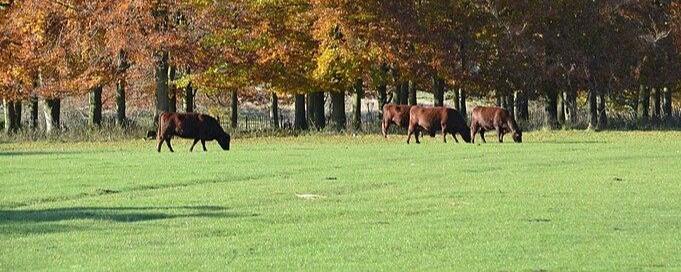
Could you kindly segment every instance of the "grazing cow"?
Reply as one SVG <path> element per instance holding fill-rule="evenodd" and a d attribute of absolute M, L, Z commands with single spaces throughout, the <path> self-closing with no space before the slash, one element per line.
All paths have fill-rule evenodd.
<path fill-rule="evenodd" d="M 447 133 L 452 135 L 457 143 L 456 132 L 461 135 L 465 142 L 469 143 L 471 140 L 470 133 L 470 129 L 461 114 L 454 109 L 442 107 L 427 108 L 418 106 L 413 106 L 410 111 L 409 131 L 407 143 L 410 143 L 411 137 L 414 133 L 416 140 L 416 144 L 420 143 L 419 138 L 419 132 L 422 130 L 428 133 L 431 137 L 435 137 L 436 130 L 440 130 L 443 136 L 443 139 L 446 144 Z"/>
<path fill-rule="evenodd" d="M 209 141 L 216 140 L 223 150 L 230 150 L 230 135 L 224 131 L 217 120 L 209 115 L 192 113 L 183 114 L 181 113 L 170 113 L 164 112 L 159 117 L 159 122 L 157 136 L 157 149 L 160 153 L 162 144 L 165 141 L 171 152 L 174 152 L 170 142 L 173 136 L 177 136 L 181 138 L 190 139 L 194 140 L 189 152 L 192 152 L 195 146 L 200 140 L 204 151 L 206 151 L 205 141 Z"/>
<path fill-rule="evenodd" d="M 472 112 L 471 131 L 474 143 L 476 134 L 479 132 L 482 140 L 485 143 L 484 133 L 487 131 L 496 130 L 498 135 L 498 141 L 502 144 L 504 135 L 509 132 L 513 132 L 512 138 L 515 142 L 520 143 L 522 142 L 522 132 L 515 120 L 511 115 L 508 110 L 496 107 L 475 107 Z"/>
<path fill-rule="evenodd" d="M 381 123 L 383 136 L 387 139 L 387 134 L 389 129 L 392 124 L 394 124 L 400 127 L 408 128 L 409 124 L 409 118 L 410 110 L 412 106 L 406 105 L 386 104 L 383 108 L 383 118 Z"/>

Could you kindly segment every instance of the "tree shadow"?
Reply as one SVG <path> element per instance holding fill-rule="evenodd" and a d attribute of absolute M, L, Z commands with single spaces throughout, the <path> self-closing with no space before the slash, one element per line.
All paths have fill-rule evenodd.
<path fill-rule="evenodd" d="M 158 220 L 178 218 L 203 217 L 215 217 L 228 218 L 251 217 L 258 216 L 258 214 L 253 214 L 234 212 L 230 212 L 227 208 L 216 206 L 178 206 L 174 207 L 80 207 L 28 210 L 0 210 L 0 226 L 11 224 L 47 223 L 71 220 L 95 220 L 126 223 L 140 222 Z"/>

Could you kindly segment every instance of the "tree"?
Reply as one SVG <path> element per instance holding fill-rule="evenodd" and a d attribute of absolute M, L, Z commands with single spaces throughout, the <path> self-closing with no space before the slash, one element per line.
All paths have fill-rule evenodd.
<path fill-rule="evenodd" d="M 311 120 L 311 125 L 318 130 L 324 129 L 326 125 L 325 104 L 325 97 L 323 92 L 313 92 L 308 94 L 308 102 L 310 106 L 308 108 L 308 115 Z"/>
<path fill-rule="evenodd" d="M 279 119 L 279 114 L 278 97 L 276 93 L 277 92 L 272 92 L 271 95 L 271 106 L 270 110 L 271 126 L 276 129 L 280 128 Z"/>
<path fill-rule="evenodd" d="M 121 76 L 116 82 L 116 124 L 121 127 L 125 126 L 127 117 L 126 116 L 126 81 L 125 76 Z M 117 63 L 117 73 L 125 73 L 125 72 L 129 66 L 126 54 L 124 50 L 120 50 L 118 54 Z"/>
<path fill-rule="evenodd" d="M 184 94 L 184 102 L 185 112 L 189 113 L 194 112 L 195 105 L 194 98 L 196 95 L 196 90 L 194 89 L 191 81 L 190 82 L 189 80 L 184 88 L 185 93 Z M 187 68 L 186 71 L 186 75 L 187 77 L 191 77 L 191 68 Z"/>
<path fill-rule="evenodd" d="M 435 106 L 440 107 L 444 106 L 445 83 L 443 79 L 433 75 L 432 80 L 433 90 L 432 90 L 434 97 L 434 104 Z"/>
<path fill-rule="evenodd" d="M 230 101 L 231 101 L 230 106 L 230 114 L 231 112 L 230 119 L 230 126 L 233 130 L 234 129 L 238 128 L 238 93 L 235 89 L 231 92 Z"/>
<path fill-rule="evenodd" d="M 305 99 L 305 95 L 303 94 L 296 94 L 295 97 L 295 109 L 294 128 L 297 130 L 307 130 L 308 128 L 307 118 L 305 108 L 306 110 Z"/>
<path fill-rule="evenodd" d="M 4 101 L 3 99 L 4 117 L 4 122 L 5 120 L 4 129 L 5 133 L 9 134 L 10 133 L 15 132 L 17 128 L 16 119 L 16 114 L 13 102 L 6 99 Z"/>
<path fill-rule="evenodd" d="M 357 80 L 355 84 L 354 89 L 355 96 L 353 108 L 354 109 L 353 114 L 353 126 L 356 131 L 361 130 L 362 120 L 362 100 L 365 94 L 364 91 L 364 84 L 362 80 Z"/>
<path fill-rule="evenodd" d="M 102 87 L 97 85 L 90 93 L 89 98 L 90 110 L 90 114 L 88 120 L 89 125 L 92 127 L 100 127 L 102 122 Z"/>

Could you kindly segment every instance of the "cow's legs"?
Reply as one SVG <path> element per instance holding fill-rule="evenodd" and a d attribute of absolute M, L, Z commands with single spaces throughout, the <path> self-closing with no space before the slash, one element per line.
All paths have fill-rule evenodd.
<path fill-rule="evenodd" d="M 202 147 L 204 152 L 206 152 L 207 151 L 205 143 L 205 140 L 201 140 Z"/>
<path fill-rule="evenodd" d="M 477 125 L 474 123 L 472 123 L 471 126 L 470 130 L 471 138 L 471 143 L 475 143 L 475 138 L 478 131 Z"/>
<path fill-rule="evenodd" d="M 415 140 L 417 144 L 421 144 L 420 143 L 419 137 L 422 135 L 420 135 L 422 130 L 420 126 L 416 125 L 415 128 Z"/>
<path fill-rule="evenodd" d="M 415 126 L 410 124 L 408 130 L 408 135 L 407 144 L 410 144 L 410 141 L 412 136 L 415 132 Z M 416 137 L 418 140 L 418 132 L 416 132 Z"/>
<path fill-rule="evenodd" d="M 171 145 L 170 138 L 166 138 L 165 141 L 167 145 L 171 152 L 175 152 L 174 151 Z"/>
<path fill-rule="evenodd" d="M 193 152 L 193 150 L 195 146 L 199 141 L 199 139 L 195 139 L 193 142 L 193 143 L 190 148 L 190 152 Z"/>
<path fill-rule="evenodd" d="M 485 134 L 485 130 L 481 130 L 480 133 L 481 138 L 484 144 L 485 142 L 486 144 L 486 140 L 484 134 Z"/>
<path fill-rule="evenodd" d="M 453 132 L 451 133 L 456 143 L 458 144 L 459 142 L 456 136 L 456 134 L 457 133 Z"/>
<path fill-rule="evenodd" d="M 161 148 L 164 141 L 165 141 L 159 134 L 157 137 L 157 150 L 160 154 L 161 151 Z"/>
<path fill-rule="evenodd" d="M 447 138 L 446 140 L 447 132 L 447 125 L 445 124 L 441 124 L 441 131 L 443 138 L 444 143 L 447 143 Z"/>
<path fill-rule="evenodd" d="M 389 128 L 390 124 L 390 122 L 384 119 L 383 119 L 381 123 L 382 127 L 382 133 L 385 139 L 386 137 L 387 139 L 387 132 Z"/>
<path fill-rule="evenodd" d="M 503 143 L 503 140 L 504 132 L 502 128 L 497 128 L 497 132 L 498 136 L 497 134 L 499 141 L 499 143 Z"/>

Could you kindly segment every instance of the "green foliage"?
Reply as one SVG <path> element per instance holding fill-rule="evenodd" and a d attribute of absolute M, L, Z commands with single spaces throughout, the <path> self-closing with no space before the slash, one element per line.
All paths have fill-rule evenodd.
<path fill-rule="evenodd" d="M 321 81 L 323 85 L 327 86 L 327 89 L 340 90 L 344 91 L 348 89 L 354 81 L 352 79 L 356 78 L 361 75 L 359 72 L 361 68 L 359 64 L 352 55 L 340 48 L 325 48 L 317 58 L 316 60 L 317 66 L 313 73 L 313 77 L 317 80 Z"/>

